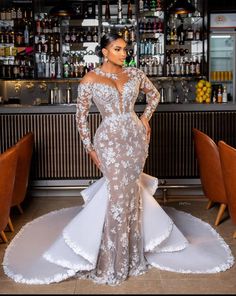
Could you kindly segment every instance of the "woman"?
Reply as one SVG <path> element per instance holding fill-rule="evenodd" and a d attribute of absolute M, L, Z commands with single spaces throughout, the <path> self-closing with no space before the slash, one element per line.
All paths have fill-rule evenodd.
<path fill-rule="evenodd" d="M 85 202 L 83 207 L 74 207 L 47 214 L 26 225 L 13 240 L 5 254 L 3 265 L 5 273 L 16 281 L 29 284 L 44 284 L 61 281 L 75 275 L 81 278 L 89 278 L 98 283 L 113 285 L 119 284 L 131 275 L 140 275 L 152 266 L 166 270 L 187 273 L 214 273 L 228 269 L 232 266 L 234 259 L 228 246 L 210 225 L 188 214 L 168 207 L 163 210 L 152 197 L 157 187 L 157 179 L 142 172 L 148 152 L 148 146 L 150 139 L 150 130 L 149 121 L 159 102 L 159 93 L 143 72 L 135 68 L 122 68 L 126 55 L 126 43 L 118 34 L 112 34 L 101 38 L 101 50 L 104 60 L 102 66 L 86 74 L 79 85 L 77 111 L 77 123 L 79 132 L 85 148 L 96 165 L 104 176 L 81 193 Z M 102 114 L 102 122 L 97 130 L 92 144 L 87 118 L 92 99 Z M 140 91 L 146 93 L 147 105 L 139 120 L 134 111 L 135 101 Z M 33 233 L 37 233 L 28 246 L 25 242 Z"/>

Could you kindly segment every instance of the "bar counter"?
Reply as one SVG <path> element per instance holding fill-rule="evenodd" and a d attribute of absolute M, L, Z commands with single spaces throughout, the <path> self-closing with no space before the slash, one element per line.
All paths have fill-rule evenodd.
<path fill-rule="evenodd" d="M 4 105 L 0 105 L 0 114 L 16 114 L 23 113 L 21 114 L 33 113 L 37 114 L 42 113 L 40 114 L 47 113 L 72 113 L 76 111 L 76 104 L 60 104 L 49 105 L 51 104 L 45 105 L 26 105 L 6 104 Z M 178 104 L 159 104 L 157 108 L 156 112 L 186 112 L 191 111 L 195 112 L 204 111 L 236 111 L 236 104 L 230 103 L 223 103 L 221 104 L 217 103 L 213 104 L 199 103 L 180 103 Z M 145 109 L 145 104 L 135 104 L 135 112 L 141 112 Z M 95 105 L 92 105 L 89 112 L 94 113 L 98 111 Z"/>
<path fill-rule="evenodd" d="M 39 106 L 13 105 L 0 105 L 0 153 L 15 144 L 19 138 L 29 131 L 34 131 L 35 142 L 31 176 L 32 184 L 48 186 L 58 184 L 65 186 L 71 186 L 75 184 L 85 184 L 101 177 L 101 174 L 93 164 L 84 150 L 77 130 L 75 118 L 76 104 L 69 105 L 43 105 Z M 152 130 L 149 152 L 144 171 L 163 180 L 169 181 L 178 179 L 183 184 L 188 184 L 192 180 L 200 180 L 193 142 L 192 128 L 197 128 L 206 133 L 216 141 L 223 140 L 230 145 L 236 147 L 236 104 L 201 104 L 190 103 L 188 104 L 160 104 L 154 113 L 150 123 Z M 101 116 L 93 104 L 90 109 L 89 120 L 92 137 L 101 121 Z M 138 115 L 142 114 L 146 104 L 135 104 L 135 110 Z"/>

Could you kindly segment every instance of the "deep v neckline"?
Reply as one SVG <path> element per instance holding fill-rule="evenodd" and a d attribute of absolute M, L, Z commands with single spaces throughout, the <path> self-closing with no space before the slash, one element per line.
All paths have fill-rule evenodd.
<path fill-rule="evenodd" d="M 99 67 L 95 69 L 94 72 L 99 75 L 100 73 L 100 75 L 109 79 L 111 79 L 111 84 L 105 84 L 115 89 L 121 98 L 123 95 L 124 89 L 126 85 L 129 81 L 129 77 L 127 73 L 126 73 L 126 69 L 122 68 L 122 70 L 119 74 L 122 73 L 122 74 L 126 74 L 127 76 L 128 79 L 122 84 L 122 88 L 120 90 L 117 85 L 113 80 L 118 80 L 118 74 L 119 73 L 111 73 L 103 71 L 100 67 Z"/>

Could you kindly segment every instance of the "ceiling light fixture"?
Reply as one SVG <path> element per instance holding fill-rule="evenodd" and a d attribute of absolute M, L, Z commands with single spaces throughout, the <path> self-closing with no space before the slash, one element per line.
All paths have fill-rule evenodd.
<path fill-rule="evenodd" d="M 169 7 L 169 12 L 172 14 L 183 14 L 194 13 L 195 11 L 195 7 L 188 1 L 190 0 L 176 0 L 170 8 Z"/>
<path fill-rule="evenodd" d="M 70 16 L 74 15 L 75 13 L 73 9 L 70 5 L 67 4 L 67 1 L 61 1 L 63 0 L 59 1 L 58 5 L 54 6 L 56 7 L 51 8 L 51 10 L 49 12 L 50 15 L 55 16 L 59 16 L 63 17 Z"/>

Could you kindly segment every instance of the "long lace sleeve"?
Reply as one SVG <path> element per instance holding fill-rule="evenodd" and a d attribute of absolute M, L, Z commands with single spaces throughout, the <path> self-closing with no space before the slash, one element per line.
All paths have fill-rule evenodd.
<path fill-rule="evenodd" d="M 91 141 L 91 136 L 90 129 L 89 127 L 87 117 L 88 119 L 89 110 L 91 105 L 92 99 L 91 85 L 87 83 L 80 83 L 78 87 L 78 92 L 76 110 L 76 117 L 77 127 L 82 141 L 85 149 L 88 152 L 94 150 L 94 148 Z"/>
<path fill-rule="evenodd" d="M 152 116 L 153 112 L 155 111 L 160 100 L 160 94 L 156 88 L 153 84 L 141 70 L 141 77 L 140 90 L 146 94 L 146 97 L 147 105 L 142 115 L 143 116 L 145 116 L 149 121 Z"/>

